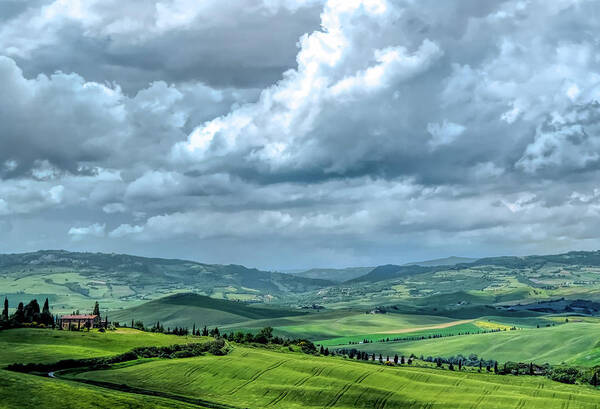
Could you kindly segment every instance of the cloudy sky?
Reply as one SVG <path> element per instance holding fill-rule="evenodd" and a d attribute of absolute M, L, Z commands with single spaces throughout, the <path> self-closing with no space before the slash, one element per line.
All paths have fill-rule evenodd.
<path fill-rule="evenodd" d="M 600 247 L 600 0 L 235 0 L 26 0 L 1 0 L 0 11 L 0 253 L 53 248 L 116 252 L 242 264 L 270 269 L 398 263 L 436 257 L 547 253 Z"/>

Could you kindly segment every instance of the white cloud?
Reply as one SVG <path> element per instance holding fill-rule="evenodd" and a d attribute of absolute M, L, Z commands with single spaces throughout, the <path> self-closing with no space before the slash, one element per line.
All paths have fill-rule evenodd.
<path fill-rule="evenodd" d="M 144 227 L 142 226 L 126 224 L 122 224 L 116 228 L 107 235 L 112 238 L 117 238 L 124 237 L 130 235 L 138 234 L 144 231 Z"/>
<path fill-rule="evenodd" d="M 71 227 L 68 232 L 68 234 L 74 241 L 78 241 L 82 240 L 87 237 L 104 237 L 105 235 L 106 225 L 104 224 L 95 223 L 86 227 Z"/>

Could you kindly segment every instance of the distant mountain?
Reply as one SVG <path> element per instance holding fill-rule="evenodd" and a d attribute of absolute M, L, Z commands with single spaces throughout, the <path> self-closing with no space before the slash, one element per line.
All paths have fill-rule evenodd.
<path fill-rule="evenodd" d="M 59 250 L 49 250 L 30 253 L 0 255 L 0 274 L 4 289 L 0 289 L 0 296 L 13 296 L 24 293 L 35 294 L 40 298 L 48 296 L 59 309 L 68 309 L 90 304 L 90 300 L 105 300 L 107 305 L 128 305 L 132 302 L 153 299 L 178 292 L 189 291 L 217 298 L 268 301 L 280 298 L 290 293 L 298 293 L 321 288 L 334 284 L 330 281 L 259 270 L 238 265 L 207 264 L 184 260 L 141 257 L 123 254 L 87 253 L 70 252 Z M 26 296 L 18 296 L 27 302 Z"/>
<path fill-rule="evenodd" d="M 327 280 L 339 283 L 360 277 L 371 271 L 374 267 L 351 267 L 347 268 L 338 269 L 314 268 L 309 270 L 292 272 L 293 275 L 306 278 Z"/>
<path fill-rule="evenodd" d="M 427 266 L 436 266 L 453 265 L 467 263 L 473 263 L 479 259 L 473 258 L 461 257 L 451 256 L 451 257 L 429 260 L 425 261 L 408 263 L 404 264 L 406 266 L 414 265 Z"/>
<path fill-rule="evenodd" d="M 179 326 L 191 328 L 194 323 L 198 326 L 218 326 L 252 320 L 275 318 L 302 315 L 307 313 L 294 310 L 246 303 L 238 301 L 229 301 L 216 299 L 191 293 L 181 293 L 158 299 L 130 308 L 108 312 L 109 321 L 124 323 L 128 325 L 132 320 L 141 321 L 147 326 L 153 326 L 158 320 L 165 328 Z"/>
<path fill-rule="evenodd" d="M 376 267 L 367 274 L 349 281 L 352 282 L 373 282 L 438 271 L 467 269 L 471 267 L 490 266 L 512 269 L 531 269 L 536 270 L 545 267 L 565 268 L 579 266 L 600 267 L 600 251 L 574 251 L 568 253 L 553 255 L 512 256 L 492 257 L 477 259 L 465 259 L 469 262 L 460 262 L 464 258 L 454 257 L 418 263 L 412 263 L 404 265 L 384 265 Z"/>

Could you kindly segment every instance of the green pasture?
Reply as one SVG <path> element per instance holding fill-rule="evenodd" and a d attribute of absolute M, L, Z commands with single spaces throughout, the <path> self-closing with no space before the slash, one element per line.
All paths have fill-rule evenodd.
<path fill-rule="evenodd" d="M 285 353 L 237 346 L 230 355 L 223 357 L 210 356 L 173 360 L 156 360 L 116 369 L 87 372 L 77 376 L 82 379 L 118 384 L 125 383 L 143 390 L 159 392 L 166 391 L 172 394 L 224 403 L 240 408 L 469 408 L 473 407 L 498 408 L 596 408 L 600 398 L 600 393 L 590 387 L 559 384 L 542 377 L 504 376 L 412 367 L 387 367 L 377 364 L 355 362 L 336 357 L 314 357 L 291 352 Z"/>
<path fill-rule="evenodd" d="M 40 408 L 85 409 L 101 408 L 126 409 L 190 409 L 199 407 L 168 399 L 124 393 L 108 389 L 85 385 L 80 383 L 55 379 L 45 378 L 39 376 L 16 373 L 0 369 L 0 408 L 7 409 Z"/>
<path fill-rule="evenodd" d="M 346 337 L 342 337 L 317 341 L 317 343 L 328 347 L 349 344 L 349 342 L 361 342 L 364 340 L 379 344 L 387 339 L 391 340 L 395 338 L 403 338 L 426 337 L 435 335 L 450 336 L 457 335 L 460 333 L 476 333 L 479 331 L 483 331 L 483 329 L 472 323 L 463 323 L 444 328 L 418 330 L 404 333 L 386 334 L 382 333 L 370 334 L 365 334 Z"/>
<path fill-rule="evenodd" d="M 341 346 L 386 355 L 397 354 L 401 355 L 432 356 L 450 357 L 460 354 L 467 356 L 472 353 L 477 354 L 480 358 L 497 360 L 501 362 L 512 361 L 558 364 L 564 363 L 591 366 L 600 365 L 600 325 L 593 323 L 575 322 L 556 326 L 491 333 L 440 338 L 406 342 L 392 342 Z"/>
<path fill-rule="evenodd" d="M 306 338 L 314 340 L 344 337 L 373 333 L 424 327 L 455 321 L 450 318 L 427 315 L 405 314 L 394 313 L 386 314 L 368 314 L 363 311 L 351 310 L 337 310 L 328 312 L 316 312 L 302 316 L 268 320 L 249 321 L 223 327 L 226 331 L 235 330 L 257 330 L 266 326 L 272 326 L 277 334 L 297 338 Z"/>
<path fill-rule="evenodd" d="M 0 367 L 13 363 L 50 363 L 63 359 L 96 357 L 114 355 L 125 352 L 137 347 L 148 346 L 165 346 L 179 343 L 198 342 L 198 337 L 184 337 L 154 333 L 143 332 L 132 329 L 122 329 L 101 333 L 95 330 L 76 332 L 45 329 L 13 329 L 0 331 Z"/>

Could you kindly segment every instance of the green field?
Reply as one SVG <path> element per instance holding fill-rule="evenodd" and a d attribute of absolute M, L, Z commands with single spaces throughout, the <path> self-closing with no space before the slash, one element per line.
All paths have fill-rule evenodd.
<path fill-rule="evenodd" d="M 126 383 L 143 390 L 164 391 L 182 396 L 206 399 L 243 408 L 434 408 L 467 408 L 471 407 L 500 408 L 596 408 L 600 398 L 600 393 L 588 387 L 562 385 L 540 377 L 503 376 L 411 367 L 392 368 L 370 363 L 359 363 L 331 357 L 312 357 L 291 352 L 285 353 L 237 346 L 235 351 L 225 357 L 208 356 L 176 360 L 157 360 L 117 369 L 88 372 L 77 376 L 83 379 L 119 384 Z"/>
<path fill-rule="evenodd" d="M 21 374 L 0 370 L 0 408 L 12 409 L 37 408 L 86 409 L 98 408 L 157 409 L 186 409 L 197 408 L 199 407 L 168 399 L 139 395 L 128 394 L 103 388 L 85 385 L 80 383 L 54 379 L 45 378 L 33 375 Z"/>
<path fill-rule="evenodd" d="M 431 356 L 450 357 L 460 354 L 467 356 L 472 353 L 477 354 L 480 358 L 497 360 L 501 362 L 508 361 L 515 361 L 557 364 L 566 363 L 587 366 L 600 365 L 600 324 L 594 323 L 577 322 L 547 328 L 529 329 L 484 334 L 449 337 L 408 342 L 394 342 L 353 345 L 348 345 L 344 347 L 389 355 L 397 354 L 402 355 Z"/>
<path fill-rule="evenodd" d="M 147 326 L 152 326 L 159 320 L 164 327 L 192 327 L 194 323 L 198 326 L 219 326 L 251 320 L 273 319 L 308 315 L 306 312 L 279 307 L 273 307 L 262 304 L 249 304 L 241 302 L 210 298 L 210 297 L 187 293 L 180 293 L 142 304 L 138 306 L 118 311 L 109 312 L 110 320 L 126 324 L 134 320 L 140 320 Z"/>
<path fill-rule="evenodd" d="M 14 329 L 10 330 L 0 331 L 0 367 L 13 363 L 51 363 L 63 359 L 97 357 L 114 355 L 125 352 L 137 347 L 148 346 L 165 346 L 180 343 L 187 343 L 200 338 L 196 337 L 184 337 L 154 333 L 143 332 L 132 329 L 120 329 L 116 331 L 109 331 L 102 333 L 93 330 L 89 332 L 75 332 L 41 329 Z"/>
<path fill-rule="evenodd" d="M 367 340 L 378 345 L 387 340 L 392 340 L 398 338 L 411 338 L 426 337 L 434 335 L 453 336 L 459 336 L 458 334 L 467 332 L 472 333 L 476 333 L 483 330 L 475 324 L 469 323 L 458 323 L 458 324 L 443 328 L 434 328 L 398 333 L 386 333 L 364 334 L 345 337 L 341 337 L 317 341 L 321 345 L 330 347 L 335 346 L 346 345 L 350 342 L 362 342 L 363 340 Z"/>
<path fill-rule="evenodd" d="M 367 314 L 363 311 L 355 310 L 336 310 L 325 312 L 316 312 L 302 316 L 268 320 L 249 321 L 236 324 L 223 326 L 224 330 L 256 330 L 268 326 L 272 326 L 278 334 L 293 337 L 307 338 L 314 340 L 333 338 L 396 330 L 403 330 L 447 323 L 455 320 L 450 318 L 427 315 L 405 314 Z"/>

